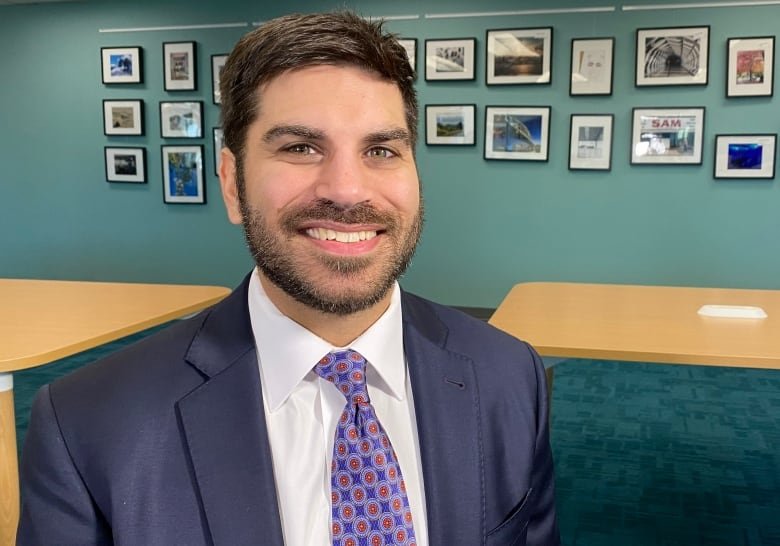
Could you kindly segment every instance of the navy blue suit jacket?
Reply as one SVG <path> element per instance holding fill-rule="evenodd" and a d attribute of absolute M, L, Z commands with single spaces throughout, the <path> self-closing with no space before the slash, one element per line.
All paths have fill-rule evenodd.
<path fill-rule="evenodd" d="M 145 546 L 284 546 L 267 435 L 255 347 L 248 313 L 246 280 L 236 291 L 214 307 L 42 388 L 35 401 L 21 464 L 22 509 L 17 544 L 21 546 L 79 546 L 100 545 Z M 553 470 L 548 436 L 546 388 L 541 361 L 529 346 L 461 313 L 403 293 L 404 342 L 415 403 L 431 546 L 559 545 L 554 503 Z"/>

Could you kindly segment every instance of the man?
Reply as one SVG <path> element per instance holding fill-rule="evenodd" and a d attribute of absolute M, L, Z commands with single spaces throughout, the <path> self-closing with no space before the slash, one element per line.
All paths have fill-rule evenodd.
<path fill-rule="evenodd" d="M 378 25 L 348 13 L 285 17 L 269 22 L 240 40 L 226 64 L 221 83 L 225 145 L 219 173 L 229 220 L 242 225 L 258 268 L 219 305 L 42 389 L 35 402 L 23 458 L 20 545 L 250 545 L 301 546 L 397 544 L 443 546 L 558 545 L 543 369 L 536 354 L 525 344 L 461 314 L 401 291 L 396 281 L 411 260 L 424 216 L 414 156 L 418 108 L 404 49 Z"/>

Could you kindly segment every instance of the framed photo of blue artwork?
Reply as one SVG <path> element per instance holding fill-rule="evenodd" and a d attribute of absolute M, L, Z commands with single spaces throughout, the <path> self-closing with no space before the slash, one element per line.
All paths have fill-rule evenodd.
<path fill-rule="evenodd" d="M 112 84 L 131 84 L 142 83 L 143 79 L 142 64 L 142 48 L 138 46 L 130 46 L 128 47 L 105 47 L 101 48 L 101 61 L 102 83 L 107 85 Z"/>
<path fill-rule="evenodd" d="M 770 180 L 775 178 L 776 148 L 776 134 L 718 134 L 715 139 L 715 155 L 714 178 L 719 179 L 759 179 Z"/>
<path fill-rule="evenodd" d="M 185 204 L 204 204 L 206 201 L 203 162 L 203 145 L 186 145 L 180 146 L 162 145 L 163 187 L 164 203 Z"/>

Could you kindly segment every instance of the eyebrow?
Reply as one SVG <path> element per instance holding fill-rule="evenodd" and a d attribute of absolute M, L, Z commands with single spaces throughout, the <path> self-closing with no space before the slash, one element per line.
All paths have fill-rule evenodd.
<path fill-rule="evenodd" d="M 284 136 L 292 136 L 314 140 L 321 140 L 325 138 L 324 132 L 301 125 L 278 125 L 269 129 L 263 136 L 263 140 L 266 142 L 270 142 L 277 138 Z"/>
<path fill-rule="evenodd" d="M 290 136 L 313 140 L 324 140 L 326 137 L 325 132 L 302 125 L 276 125 L 264 133 L 262 141 L 269 142 L 284 136 Z M 401 141 L 408 145 L 411 141 L 410 133 L 406 129 L 400 128 L 393 128 L 391 129 L 374 132 L 366 136 L 364 140 L 368 144 L 379 144 L 392 141 Z"/>

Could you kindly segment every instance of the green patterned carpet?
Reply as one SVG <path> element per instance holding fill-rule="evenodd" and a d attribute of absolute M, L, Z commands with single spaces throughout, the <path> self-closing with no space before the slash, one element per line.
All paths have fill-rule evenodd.
<path fill-rule="evenodd" d="M 559 514 L 563 543 L 569 546 L 780 546 L 780 371 L 574 360 L 556 365 L 552 419 L 552 440 L 556 464 Z M 152 330 L 49 365 L 15 375 L 16 410 L 19 439 L 24 437 L 31 400 L 38 386 L 148 334 Z"/>

